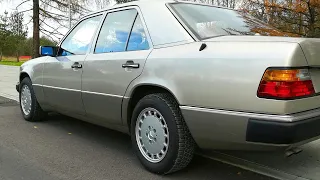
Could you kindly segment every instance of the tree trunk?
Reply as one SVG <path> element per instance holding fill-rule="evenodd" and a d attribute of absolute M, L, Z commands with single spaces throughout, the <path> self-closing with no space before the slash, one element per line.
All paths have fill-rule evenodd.
<path fill-rule="evenodd" d="M 19 62 L 19 51 L 17 51 L 16 54 L 16 61 Z"/>
<path fill-rule="evenodd" d="M 315 33 L 315 29 L 316 17 L 316 13 L 315 8 L 311 6 L 310 2 L 308 2 L 309 16 L 310 14 L 309 22 L 309 26 L 308 24 L 309 28 L 308 37 L 314 37 Z"/>
<path fill-rule="evenodd" d="M 2 61 L 3 55 L 2 51 L 0 51 L 0 61 Z"/>
<path fill-rule="evenodd" d="M 39 57 L 39 49 L 40 45 L 39 30 L 40 32 L 39 23 L 39 0 L 33 0 L 33 58 L 35 58 Z"/>

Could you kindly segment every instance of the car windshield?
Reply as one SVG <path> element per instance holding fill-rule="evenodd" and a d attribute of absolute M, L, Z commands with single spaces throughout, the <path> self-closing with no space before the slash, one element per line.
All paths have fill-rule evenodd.
<path fill-rule="evenodd" d="M 197 35 L 199 39 L 207 39 L 213 37 L 227 35 L 252 35 L 275 36 L 290 36 L 290 34 L 282 32 L 253 17 L 249 14 L 242 11 L 239 11 L 216 7 L 196 4 L 186 3 L 172 3 L 171 7 L 183 22 L 193 33 Z"/>

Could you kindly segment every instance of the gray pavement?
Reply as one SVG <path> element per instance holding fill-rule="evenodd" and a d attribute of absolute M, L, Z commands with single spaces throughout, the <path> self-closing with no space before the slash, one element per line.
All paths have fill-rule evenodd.
<path fill-rule="evenodd" d="M 249 169 L 260 173 L 267 174 L 274 177 L 281 177 L 281 179 L 296 180 L 303 180 L 307 179 L 314 180 L 320 180 L 320 141 L 318 140 L 301 146 L 302 152 L 296 155 L 293 155 L 289 157 L 285 156 L 283 151 L 273 152 L 247 152 L 233 151 L 235 152 L 227 151 L 222 151 L 213 153 L 212 156 L 213 157 L 217 155 L 221 157 L 221 159 L 227 159 L 233 164 L 242 164 Z"/>
<path fill-rule="evenodd" d="M 196 156 L 188 168 L 180 172 L 166 176 L 159 176 L 149 173 L 142 167 L 133 153 L 129 136 L 124 134 L 90 124 L 60 115 L 50 116 L 45 122 L 33 123 L 27 122 L 22 119 L 19 107 L 16 102 L 0 97 L 0 179 L 3 180 L 107 180 L 142 180 L 173 179 L 177 180 L 181 179 L 186 180 L 190 179 L 199 180 L 205 179 L 216 180 L 270 180 L 272 179 L 254 173 L 198 156 Z"/>
<path fill-rule="evenodd" d="M 8 66 L 0 65 L 0 96 L 6 97 L 18 101 L 18 94 L 16 90 L 15 91 L 15 86 L 18 81 L 19 77 L 19 67 L 15 66 Z"/>

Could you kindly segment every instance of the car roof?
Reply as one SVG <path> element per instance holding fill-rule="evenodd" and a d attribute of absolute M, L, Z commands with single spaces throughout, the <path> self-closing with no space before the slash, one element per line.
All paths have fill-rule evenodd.
<path fill-rule="evenodd" d="M 90 16 L 99 13 L 111 10 L 129 7 L 139 7 L 138 9 L 141 11 L 140 16 L 145 23 L 147 32 L 150 36 L 151 41 L 154 48 L 157 48 L 158 45 L 162 47 L 166 45 L 171 44 L 194 42 L 194 39 L 190 35 L 179 22 L 165 4 L 170 3 L 179 2 L 175 0 L 140 0 L 138 1 L 134 1 L 126 3 L 120 4 L 94 12 L 80 19 L 84 19 Z"/>
<path fill-rule="evenodd" d="M 179 2 L 181 1 L 173 0 L 135 0 L 137 1 L 133 1 L 124 3 L 116 4 L 112 6 L 110 6 L 106 8 L 101 9 L 97 11 L 95 11 L 86 15 L 87 16 L 101 12 L 115 9 L 130 6 L 144 6 L 153 5 L 155 3 L 165 5 L 163 4 L 170 3 Z"/>
<path fill-rule="evenodd" d="M 157 46 L 162 47 L 169 45 L 179 44 L 192 42 L 196 41 L 184 28 L 177 19 L 168 8 L 165 4 L 172 3 L 178 3 L 176 2 L 183 3 L 198 4 L 209 5 L 203 3 L 175 0 L 137 0 L 139 1 L 134 1 L 126 3 L 119 4 L 106 8 L 100 10 L 89 14 L 82 19 L 95 14 L 107 11 L 129 7 L 139 7 L 140 11 L 141 11 L 140 16 L 145 23 L 147 29 L 150 36 L 151 41 L 154 48 L 157 48 Z M 214 6 L 215 7 L 223 8 L 224 7 Z"/>
<path fill-rule="evenodd" d="M 133 1 L 124 3 L 116 4 L 113 6 L 108 7 L 91 13 L 86 15 L 87 16 L 100 12 L 106 11 L 119 8 L 130 6 L 144 6 L 153 5 L 156 3 L 160 5 L 163 5 L 169 3 L 173 3 L 177 2 L 181 3 L 196 4 L 200 4 L 204 5 L 217 7 L 226 9 L 235 10 L 227 7 L 212 5 L 204 3 L 199 2 L 195 2 L 183 0 L 135 0 L 137 1 Z"/>

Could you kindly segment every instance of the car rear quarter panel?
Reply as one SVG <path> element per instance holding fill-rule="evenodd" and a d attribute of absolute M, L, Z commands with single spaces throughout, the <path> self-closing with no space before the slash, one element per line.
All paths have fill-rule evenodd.
<path fill-rule="evenodd" d="M 256 96 L 258 87 L 264 72 L 269 67 L 298 67 L 307 65 L 305 58 L 298 43 L 284 42 L 207 42 L 207 47 L 202 51 L 198 51 L 202 42 L 196 42 L 178 46 L 164 48 L 154 49 L 150 55 L 147 61 L 142 75 L 131 83 L 127 92 L 129 97 L 134 88 L 140 84 L 153 84 L 167 88 L 177 99 L 180 105 L 217 109 L 247 112 L 253 112 L 271 114 L 288 114 L 309 109 L 319 103 L 313 99 L 286 101 L 266 99 L 261 99 Z"/>

